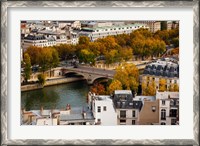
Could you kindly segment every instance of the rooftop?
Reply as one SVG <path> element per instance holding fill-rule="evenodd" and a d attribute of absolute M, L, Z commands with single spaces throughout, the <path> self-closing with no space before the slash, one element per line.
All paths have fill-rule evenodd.
<path fill-rule="evenodd" d="M 131 90 L 115 90 L 114 94 L 132 94 Z"/>

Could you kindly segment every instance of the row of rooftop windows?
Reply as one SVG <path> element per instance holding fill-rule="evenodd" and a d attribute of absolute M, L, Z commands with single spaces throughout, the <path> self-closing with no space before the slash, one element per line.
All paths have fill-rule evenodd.
<path fill-rule="evenodd" d="M 112 30 L 124 30 L 124 29 L 133 29 L 134 28 L 136 29 L 136 28 L 141 28 L 142 27 L 142 28 L 145 28 L 145 26 L 135 26 L 135 27 L 122 27 L 122 28 L 111 28 L 111 29 L 105 29 L 104 31 L 109 31 L 109 30 L 112 31 Z M 99 30 L 96 30 L 96 32 L 99 32 Z M 103 31 L 103 30 L 102 31 Z"/>

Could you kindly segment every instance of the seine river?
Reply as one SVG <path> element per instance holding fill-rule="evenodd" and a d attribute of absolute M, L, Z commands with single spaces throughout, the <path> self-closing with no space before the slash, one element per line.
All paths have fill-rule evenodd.
<path fill-rule="evenodd" d="M 40 109 L 41 105 L 44 109 L 64 109 L 68 103 L 69 104 L 70 104 L 72 108 L 75 107 L 80 107 L 87 106 L 87 101 L 86 97 L 89 90 L 89 86 L 87 85 L 86 81 L 80 81 L 76 82 L 63 84 L 53 86 L 45 87 L 42 89 L 35 90 L 31 91 L 22 92 L 21 95 L 21 108 L 25 108 L 27 110 L 35 110 Z"/>

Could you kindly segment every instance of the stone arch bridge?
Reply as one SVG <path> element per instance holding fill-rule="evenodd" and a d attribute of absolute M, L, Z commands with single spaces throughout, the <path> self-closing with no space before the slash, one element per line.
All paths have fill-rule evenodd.
<path fill-rule="evenodd" d="M 69 73 L 75 73 L 82 76 L 87 80 L 88 84 L 93 84 L 95 80 L 100 79 L 112 79 L 115 73 L 115 71 L 113 70 L 109 70 L 96 68 L 90 67 L 80 66 L 77 68 L 62 67 L 62 74 L 65 75 Z"/>

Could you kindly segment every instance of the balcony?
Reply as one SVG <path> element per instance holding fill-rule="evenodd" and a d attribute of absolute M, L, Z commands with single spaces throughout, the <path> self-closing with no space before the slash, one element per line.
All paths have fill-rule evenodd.
<path fill-rule="evenodd" d="M 166 117 L 161 117 L 161 120 L 166 120 Z"/>

